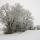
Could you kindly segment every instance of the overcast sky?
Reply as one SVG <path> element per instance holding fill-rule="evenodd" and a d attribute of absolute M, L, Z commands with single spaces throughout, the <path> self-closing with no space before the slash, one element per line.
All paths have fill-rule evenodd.
<path fill-rule="evenodd" d="M 16 3 L 20 3 L 23 7 L 24 6 L 25 9 L 30 10 L 30 13 L 31 11 L 33 18 L 34 16 L 34 21 L 33 21 L 35 25 L 40 25 L 40 0 L 0 0 L 0 6 L 8 2 L 11 6 L 12 5 Z"/>

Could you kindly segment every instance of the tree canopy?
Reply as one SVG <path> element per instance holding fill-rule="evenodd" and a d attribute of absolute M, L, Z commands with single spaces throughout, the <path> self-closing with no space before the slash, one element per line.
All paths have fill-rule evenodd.
<path fill-rule="evenodd" d="M 26 31 L 27 30 L 31 30 L 31 29 L 33 26 L 33 20 L 32 22 L 33 19 L 31 14 L 29 10 L 25 10 L 18 2 L 15 6 L 11 6 L 11 7 L 7 4 L 9 3 L 6 4 L 1 7 L 1 10 L 5 10 L 3 11 L 5 15 L 3 15 L 4 17 L 4 21 L 5 19 L 7 23 L 6 27 L 7 25 L 7 29 L 6 33 L 19 32 Z M 9 9 L 11 8 L 11 10 Z M 3 14 L 3 13 L 2 12 L 2 14 Z"/>

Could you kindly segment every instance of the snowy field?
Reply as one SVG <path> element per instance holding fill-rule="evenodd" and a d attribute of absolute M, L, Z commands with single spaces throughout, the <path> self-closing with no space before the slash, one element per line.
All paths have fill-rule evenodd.
<path fill-rule="evenodd" d="M 6 35 L 0 34 L 0 40 L 40 40 L 40 29 L 39 31 L 35 30 L 33 30 L 29 31 L 31 30 L 24 32 L 25 33 L 20 33 L 8 34 Z"/>

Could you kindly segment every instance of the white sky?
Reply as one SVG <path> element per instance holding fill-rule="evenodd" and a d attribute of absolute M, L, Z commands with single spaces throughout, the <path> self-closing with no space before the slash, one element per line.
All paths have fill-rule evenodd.
<path fill-rule="evenodd" d="M 31 12 L 34 18 L 34 24 L 37 25 L 37 24 L 40 25 L 40 0 L 0 0 L 0 6 L 8 2 L 11 6 L 12 5 L 16 2 L 19 3 L 24 6 L 25 9 L 29 9 Z"/>

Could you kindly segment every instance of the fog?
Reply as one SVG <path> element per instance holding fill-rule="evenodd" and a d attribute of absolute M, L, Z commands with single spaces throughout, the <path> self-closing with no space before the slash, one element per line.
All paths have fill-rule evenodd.
<path fill-rule="evenodd" d="M 40 25 L 40 0 L 0 0 L 0 7 L 5 4 L 8 3 L 9 3 L 10 6 L 12 6 L 16 3 L 20 3 L 23 7 L 25 9 L 29 10 L 32 14 L 33 17 L 33 21 L 34 25 L 32 26 L 39 25 Z M 17 32 L 19 33 L 17 33 L 6 35 L 4 33 L 4 35 L 0 35 L 0 40 L 4 40 L 2 39 L 7 40 L 40 40 L 40 30 L 34 29 L 36 30 L 30 30 L 32 31 L 28 30 L 22 33 Z M 6 25 L 4 23 L 3 25 L 0 21 L 0 29 L 1 29 Z M 3 34 L 3 33 L 2 29 L 0 32 L 0 34 Z M 5 15 L 5 14 L 4 13 L 4 15 Z M 40 29 L 40 28 L 39 27 L 39 29 Z"/>

